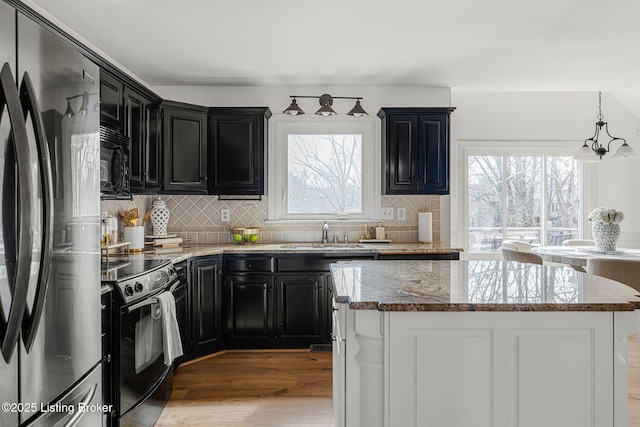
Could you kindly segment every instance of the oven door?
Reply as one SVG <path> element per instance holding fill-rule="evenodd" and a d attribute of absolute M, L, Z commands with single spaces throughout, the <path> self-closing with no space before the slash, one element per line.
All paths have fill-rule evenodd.
<path fill-rule="evenodd" d="M 141 305 L 144 301 L 139 304 L 132 304 L 122 309 L 120 314 L 119 365 L 119 405 L 120 426 L 126 425 L 130 421 L 132 426 L 153 425 L 155 421 L 148 424 L 140 423 L 139 418 L 150 420 L 158 418 L 171 393 L 172 367 L 164 364 L 162 318 L 157 304 L 150 304 Z M 147 301 L 152 301 L 155 297 L 151 295 Z M 134 307 L 140 305 L 130 311 L 129 307 Z"/>

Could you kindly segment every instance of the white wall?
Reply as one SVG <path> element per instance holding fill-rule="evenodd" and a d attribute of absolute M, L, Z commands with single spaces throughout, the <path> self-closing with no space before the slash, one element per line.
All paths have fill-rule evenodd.
<path fill-rule="evenodd" d="M 362 97 L 362 107 L 372 116 L 376 114 L 381 107 L 410 107 L 414 106 L 425 107 L 433 106 L 442 107 L 451 105 L 451 89 L 435 87 L 402 87 L 304 86 L 156 86 L 152 88 L 162 98 L 212 107 L 219 106 L 269 106 L 273 114 L 281 114 L 283 110 L 287 108 L 291 102 L 290 95 L 300 95 L 319 96 L 326 93 L 333 96 Z M 346 114 L 354 105 L 356 101 L 345 99 L 334 99 L 333 109 L 339 114 Z M 298 105 L 308 114 L 313 114 L 320 107 L 318 99 L 298 99 Z"/>
<path fill-rule="evenodd" d="M 458 141 L 511 141 L 515 143 L 532 141 L 575 141 L 576 152 L 586 138 L 593 136 L 598 108 L 598 92 L 473 92 L 452 90 L 452 105 L 458 107 L 452 116 L 452 158 L 456 157 Z M 623 210 L 627 218 L 621 225 L 622 230 L 619 247 L 640 247 L 640 207 L 639 186 L 640 156 L 628 159 L 612 159 L 609 153 L 603 162 L 590 165 L 590 197 L 588 201 L 587 212 L 599 205 Z M 607 93 L 603 93 L 603 110 L 604 120 L 609 122 L 611 134 L 622 137 L 640 154 L 639 119 Z M 459 199 L 459 172 L 457 165 L 452 163 L 452 243 L 462 245 L 461 230 L 462 224 L 460 216 L 462 212 Z M 621 145 L 614 142 L 613 152 Z M 601 137 L 600 142 L 609 140 Z"/>

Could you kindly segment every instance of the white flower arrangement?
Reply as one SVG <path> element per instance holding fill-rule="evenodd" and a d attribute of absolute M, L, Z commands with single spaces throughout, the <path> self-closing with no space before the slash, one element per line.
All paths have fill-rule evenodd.
<path fill-rule="evenodd" d="M 612 224 L 613 223 L 619 223 L 623 221 L 625 217 L 623 212 L 610 208 L 599 207 L 593 210 L 588 216 L 588 220 L 594 222 L 600 222 Z"/>

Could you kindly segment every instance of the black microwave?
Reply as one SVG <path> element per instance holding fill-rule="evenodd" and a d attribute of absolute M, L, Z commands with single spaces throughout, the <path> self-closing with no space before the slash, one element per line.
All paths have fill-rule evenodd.
<path fill-rule="evenodd" d="M 100 173 L 101 199 L 105 200 L 112 199 L 132 199 L 129 174 L 129 159 L 131 147 L 131 139 L 122 133 L 118 131 L 102 125 L 100 127 Z"/>

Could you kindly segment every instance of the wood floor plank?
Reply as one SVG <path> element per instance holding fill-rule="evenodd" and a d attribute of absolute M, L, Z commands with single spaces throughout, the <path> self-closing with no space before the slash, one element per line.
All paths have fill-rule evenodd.
<path fill-rule="evenodd" d="M 174 390 L 170 399 L 155 427 L 187 426 L 194 427 L 207 426 L 228 427 L 334 427 L 332 393 L 331 352 L 277 351 L 238 351 L 224 353 L 180 367 L 174 378 Z"/>
<path fill-rule="evenodd" d="M 206 427 L 334 427 L 332 395 L 331 353 L 327 352 L 295 351 L 237 351 L 224 353 L 181 366 L 174 377 L 174 388 L 171 398 L 155 427 L 173 427 L 177 426 Z M 630 337 L 628 357 L 629 369 L 629 426 L 640 426 L 640 333 Z"/>

